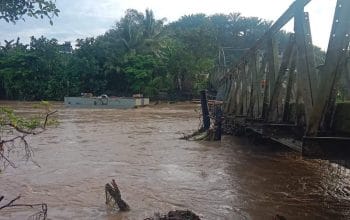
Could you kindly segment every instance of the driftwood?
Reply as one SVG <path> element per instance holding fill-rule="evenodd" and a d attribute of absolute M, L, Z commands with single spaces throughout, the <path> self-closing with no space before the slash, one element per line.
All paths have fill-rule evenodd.
<path fill-rule="evenodd" d="M 220 127 L 218 127 L 214 126 L 214 127 L 207 130 L 201 129 L 200 129 L 189 135 L 185 135 L 182 137 L 180 139 L 192 141 L 216 141 L 221 140 L 221 124 Z M 220 131 L 217 130 L 220 129 Z"/>
<path fill-rule="evenodd" d="M 206 92 L 204 90 L 200 92 L 201 98 L 200 100 L 202 112 L 202 125 L 198 130 L 193 133 L 188 135 L 184 135 L 181 139 L 188 140 L 201 141 L 199 140 L 213 141 L 217 141 L 221 140 L 222 130 L 223 115 L 222 108 L 222 102 L 213 102 L 214 104 L 212 105 L 210 110 L 209 110 L 207 97 Z"/>
<path fill-rule="evenodd" d="M 188 140 L 201 140 L 204 138 L 201 136 L 206 136 L 207 131 L 205 131 L 205 130 L 201 128 L 201 129 L 198 130 L 188 135 L 184 134 L 182 135 L 184 136 L 179 139 Z"/>
<path fill-rule="evenodd" d="M 173 211 L 167 212 L 169 213 L 165 215 L 161 215 L 158 213 L 155 214 L 154 217 L 144 219 L 147 220 L 200 220 L 199 216 L 198 216 L 194 213 L 192 211 L 186 210 L 177 210 Z"/>
<path fill-rule="evenodd" d="M 110 185 L 108 182 L 105 186 L 106 204 L 109 205 L 113 205 L 111 204 L 113 201 L 111 200 L 114 200 L 114 206 L 116 204 L 120 211 L 129 211 L 130 209 L 129 205 L 121 198 L 121 194 L 119 189 L 114 179 L 113 179 Z"/>
<path fill-rule="evenodd" d="M 40 208 L 40 211 L 39 211 L 32 215 L 27 218 L 29 220 L 46 220 L 47 218 L 47 213 L 48 207 L 47 209 L 47 204 L 43 203 L 37 204 L 20 204 L 16 203 L 21 197 L 22 196 L 17 196 L 17 197 L 6 203 L 7 204 L 0 205 L 0 213 L 1 215 L 1 210 L 4 209 L 18 207 L 27 207 L 32 209 L 36 208 Z M 4 198 L 4 196 L 0 196 L 0 203 Z"/>

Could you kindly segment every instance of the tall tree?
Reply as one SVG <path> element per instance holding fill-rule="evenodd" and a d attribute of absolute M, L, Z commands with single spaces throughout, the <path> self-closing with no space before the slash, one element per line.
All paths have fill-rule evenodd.
<path fill-rule="evenodd" d="M 222 48 L 229 48 L 234 50 L 225 51 L 227 61 L 234 61 L 264 33 L 270 25 L 270 22 L 250 17 L 244 17 L 237 13 L 212 15 L 198 14 L 183 16 L 179 20 L 165 25 L 165 19 L 156 19 L 152 10 L 147 10 L 143 13 L 130 8 L 121 19 L 117 21 L 115 26 L 102 35 L 95 37 L 83 39 L 78 39 L 74 51 L 69 43 L 61 45 L 55 39 L 39 38 L 32 38 L 30 45 L 23 45 L 18 41 L 7 41 L 0 49 L 0 96 L 13 99 L 50 99 L 61 100 L 66 95 L 78 95 L 82 92 L 91 92 L 97 95 L 104 93 L 109 95 L 128 96 L 134 93 L 143 93 L 150 96 L 155 96 L 160 92 L 190 97 L 200 90 L 208 87 L 208 75 L 213 72 L 218 56 L 218 51 Z M 283 40 L 287 35 L 282 31 L 278 36 Z"/>

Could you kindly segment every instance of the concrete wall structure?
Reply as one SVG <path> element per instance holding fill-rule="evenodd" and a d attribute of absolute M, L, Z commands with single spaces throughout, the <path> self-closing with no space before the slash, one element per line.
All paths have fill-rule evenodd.
<path fill-rule="evenodd" d="M 143 106 L 149 105 L 149 98 L 130 98 L 120 97 L 116 98 L 94 97 L 66 97 L 65 96 L 64 101 L 66 107 L 87 108 L 111 108 L 128 109 Z"/>

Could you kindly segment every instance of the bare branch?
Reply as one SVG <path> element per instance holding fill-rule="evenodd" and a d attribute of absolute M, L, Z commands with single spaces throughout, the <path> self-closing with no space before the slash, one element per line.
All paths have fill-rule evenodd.
<path fill-rule="evenodd" d="M 29 208 L 41 207 L 41 210 L 38 212 L 29 217 L 28 219 L 43 219 L 43 220 L 47 219 L 47 213 L 48 207 L 47 209 L 47 204 L 43 203 L 37 204 L 15 204 L 13 203 L 21 198 L 21 196 L 18 196 L 6 204 L 0 207 L 0 211 L 2 209 L 16 207 L 31 207 Z M 3 200 L 4 196 L 0 196 L 0 202 Z"/>
<path fill-rule="evenodd" d="M 7 161 L 10 166 L 14 168 L 16 168 L 15 164 L 11 161 L 1 152 L 0 153 L 0 158 L 2 158 L 6 161 Z"/>
<path fill-rule="evenodd" d="M 29 135 L 35 135 L 35 133 L 33 132 L 27 131 L 23 129 L 22 129 L 15 125 L 11 123 L 8 123 L 3 125 L 11 127 L 20 133 L 21 133 Z"/>
<path fill-rule="evenodd" d="M 7 143 L 13 142 L 18 139 L 22 139 L 26 137 L 28 135 L 20 135 L 22 136 L 17 136 L 13 138 L 6 140 L 4 140 L 0 141 L 0 147 Z M 1 151 L 1 147 L 0 149 Z"/>
<path fill-rule="evenodd" d="M 0 135 L 0 160 L 4 161 L 4 169 L 9 165 L 14 168 L 16 168 L 15 164 L 10 160 L 10 156 L 4 153 L 6 149 L 10 153 L 12 149 L 16 148 L 15 141 L 20 140 L 24 151 L 24 159 L 29 161 L 32 157 L 33 151 L 26 139 L 27 136 L 32 135 L 37 135 L 43 133 L 46 129 L 49 124 L 49 118 L 58 111 L 50 111 L 48 108 L 44 116 L 42 116 L 44 120 L 40 123 L 36 124 L 33 126 L 27 126 L 26 120 L 22 119 L 25 122 L 22 126 L 22 120 L 21 123 L 13 122 L 10 118 L 15 117 L 11 111 L 3 111 L 9 118 L 6 123 L 2 124 L 1 127 L 8 129 L 9 133 L 14 137 L 8 137 L 8 139 L 2 140 Z M 32 160 L 33 163 L 40 167 L 36 162 Z M 17 136 L 15 132 L 18 132 Z"/>
<path fill-rule="evenodd" d="M 57 113 L 57 110 L 52 112 L 47 113 L 45 119 L 43 127 L 43 129 L 45 129 L 48 121 L 49 116 L 53 115 L 53 114 Z"/>
<path fill-rule="evenodd" d="M 0 206 L 0 210 L 8 207 L 12 207 L 10 206 L 17 200 L 21 198 L 21 196 L 18 196 L 12 200 L 8 203 L 2 206 Z"/>

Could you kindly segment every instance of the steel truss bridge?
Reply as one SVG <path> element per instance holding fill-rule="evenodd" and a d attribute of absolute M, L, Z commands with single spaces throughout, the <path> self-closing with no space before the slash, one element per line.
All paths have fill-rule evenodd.
<path fill-rule="evenodd" d="M 337 97 L 339 89 L 345 87 L 349 88 L 350 69 L 349 52 L 350 28 L 350 0 L 338 0 L 336 5 L 333 23 L 328 46 L 326 53 L 324 64 L 320 66 L 316 66 L 308 13 L 304 11 L 305 6 L 312 0 L 296 0 L 252 47 L 246 50 L 244 55 L 232 66 L 223 68 L 212 78 L 212 82 L 223 95 L 223 107 L 225 122 L 225 128 L 229 133 L 240 134 L 251 132 L 278 142 L 300 152 L 305 156 L 316 158 L 332 159 L 350 159 L 350 102 L 338 102 Z M 294 33 L 290 33 L 289 42 L 285 48 L 279 48 L 276 34 L 294 17 Z"/>

